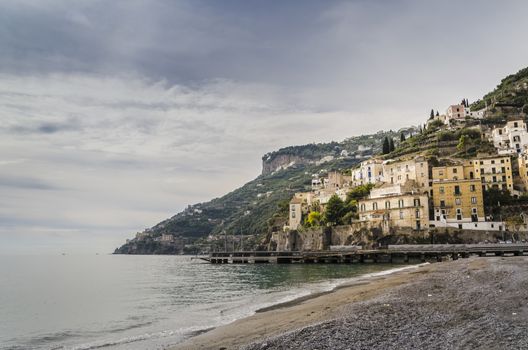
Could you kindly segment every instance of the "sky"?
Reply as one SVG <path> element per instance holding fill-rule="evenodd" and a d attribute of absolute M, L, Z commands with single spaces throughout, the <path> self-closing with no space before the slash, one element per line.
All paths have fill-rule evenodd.
<path fill-rule="evenodd" d="M 424 123 L 431 109 L 442 110 L 466 97 L 472 102 L 494 88 L 502 78 L 528 65 L 525 22 L 528 5 L 527 1 L 455 1 L 359 0 L 355 1 L 149 0 L 3 0 L 0 4 L 0 254 L 109 253 L 135 233 L 166 219 L 190 204 L 206 201 L 235 189 L 261 173 L 261 155 L 284 146 L 341 140 L 347 137 Z"/>

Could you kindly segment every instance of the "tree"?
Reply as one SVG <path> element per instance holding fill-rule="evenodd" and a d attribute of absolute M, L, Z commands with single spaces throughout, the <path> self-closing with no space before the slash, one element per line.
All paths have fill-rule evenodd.
<path fill-rule="evenodd" d="M 394 142 L 391 136 L 388 140 L 389 142 L 389 153 L 394 151 L 395 149 Z"/>
<path fill-rule="evenodd" d="M 400 141 L 403 142 L 406 140 L 405 136 L 403 132 L 401 132 L 400 137 Z"/>
<path fill-rule="evenodd" d="M 465 153 L 470 139 L 469 138 L 467 135 L 462 135 L 459 139 L 459 141 L 457 145 L 457 149 L 458 151 L 462 151 L 462 149 Z"/>
<path fill-rule="evenodd" d="M 436 112 L 436 116 L 439 116 L 439 112 L 437 110 Z"/>
<path fill-rule="evenodd" d="M 370 183 L 368 184 L 362 185 L 354 187 L 351 191 L 347 193 L 347 197 L 346 199 L 347 203 L 351 203 L 353 201 L 357 201 L 357 200 L 365 198 L 369 195 L 371 191 L 374 186 L 375 185 Z"/>
<path fill-rule="evenodd" d="M 429 119 L 434 119 L 434 110 L 432 109 L 431 108 L 430 117 Z"/>
<path fill-rule="evenodd" d="M 342 218 L 346 213 L 346 209 L 344 203 L 337 194 L 334 194 L 329 200 L 326 207 L 325 215 L 325 219 L 326 223 L 332 226 L 338 225 L 342 223 Z"/>
<path fill-rule="evenodd" d="M 310 212 L 306 219 L 305 224 L 306 222 L 306 226 L 313 227 L 320 226 L 322 219 L 323 218 L 321 213 L 317 211 L 314 211 Z"/>
<path fill-rule="evenodd" d="M 388 137 L 385 137 L 383 141 L 382 149 L 382 153 L 385 154 L 391 153 L 390 152 L 390 146 Z"/>

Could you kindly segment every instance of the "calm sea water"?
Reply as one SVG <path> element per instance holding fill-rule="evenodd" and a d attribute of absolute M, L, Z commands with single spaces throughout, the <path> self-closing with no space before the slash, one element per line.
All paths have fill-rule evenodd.
<path fill-rule="evenodd" d="M 162 349 L 206 329 L 218 326 L 252 314 L 260 308 L 291 300 L 311 293 L 332 289 L 337 285 L 360 275 L 377 272 L 396 267 L 389 265 L 212 265 L 191 260 L 181 256 L 70 256 L 0 256 L 0 349 Z"/>

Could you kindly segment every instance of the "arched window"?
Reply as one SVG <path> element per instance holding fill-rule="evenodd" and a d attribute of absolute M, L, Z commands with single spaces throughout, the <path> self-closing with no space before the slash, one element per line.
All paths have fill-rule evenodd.
<path fill-rule="evenodd" d="M 390 209 L 390 202 L 388 201 L 385 202 L 385 207 L 386 209 Z"/>
<path fill-rule="evenodd" d="M 373 210 L 377 210 L 378 208 L 377 202 L 374 202 L 373 205 Z"/>
<path fill-rule="evenodd" d="M 360 209 L 361 211 L 365 211 L 366 209 L 366 208 L 365 204 L 361 204 Z"/>

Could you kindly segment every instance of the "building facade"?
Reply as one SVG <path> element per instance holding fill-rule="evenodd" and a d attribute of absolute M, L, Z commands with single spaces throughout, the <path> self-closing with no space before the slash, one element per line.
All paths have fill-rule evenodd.
<path fill-rule="evenodd" d="M 367 184 L 375 184 L 383 180 L 383 161 L 376 159 L 370 159 L 365 161 L 360 164 L 359 168 L 352 169 L 351 173 L 352 175 L 352 184 L 354 187 Z"/>
<path fill-rule="evenodd" d="M 480 178 L 482 183 L 483 189 L 487 189 L 494 188 L 502 190 L 508 190 L 513 193 L 513 177 L 511 160 L 510 156 L 487 156 L 485 157 L 479 157 L 473 161 L 475 176 Z"/>
<path fill-rule="evenodd" d="M 497 149 L 499 154 L 518 154 L 522 152 L 524 146 L 528 145 L 528 134 L 526 124 L 522 118 L 508 121 L 503 127 L 497 127 L 492 130 L 491 137 L 491 141 Z"/>
<path fill-rule="evenodd" d="M 432 175 L 433 211 L 434 221 L 431 225 L 440 226 L 451 226 L 463 228 L 464 224 L 471 223 L 477 223 L 474 229 L 479 229 L 478 222 L 485 222 L 484 206 L 481 181 L 479 177 L 475 175 L 475 170 L 472 164 L 459 165 L 438 167 L 432 167 Z"/>
<path fill-rule="evenodd" d="M 386 161 L 383 165 L 382 182 L 390 184 L 398 184 L 403 185 L 410 180 L 414 180 L 417 187 L 421 189 L 424 192 L 430 192 L 430 186 L 429 165 L 427 160 L 423 157 L 420 156 L 413 159 L 401 161 Z"/>
<path fill-rule="evenodd" d="M 458 105 L 453 105 L 449 106 L 446 112 L 446 117 L 445 121 L 447 125 L 448 124 L 453 120 L 461 120 L 465 119 L 466 115 L 465 109 L 464 105 L 460 104 Z"/>
<path fill-rule="evenodd" d="M 369 221 L 373 223 L 382 225 L 385 232 L 388 232 L 390 228 L 411 228 L 417 230 L 425 229 L 429 227 L 429 213 L 428 196 L 421 191 L 416 185 L 414 181 L 410 180 L 405 185 L 397 184 L 384 184 L 372 190 L 368 198 L 358 201 L 359 217 L 360 221 Z"/>
<path fill-rule="evenodd" d="M 525 146 L 522 153 L 519 155 L 518 159 L 518 163 L 520 179 L 522 180 L 524 188 L 524 192 L 528 190 L 528 147 Z"/>

